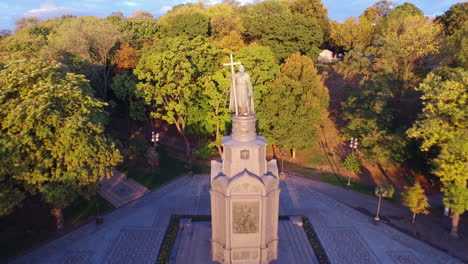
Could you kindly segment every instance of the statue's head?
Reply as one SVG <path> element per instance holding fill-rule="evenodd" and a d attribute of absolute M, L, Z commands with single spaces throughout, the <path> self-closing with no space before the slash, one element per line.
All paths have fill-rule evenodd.
<path fill-rule="evenodd" d="M 244 72 L 245 71 L 245 67 L 242 65 L 240 65 L 238 69 L 239 72 Z"/>

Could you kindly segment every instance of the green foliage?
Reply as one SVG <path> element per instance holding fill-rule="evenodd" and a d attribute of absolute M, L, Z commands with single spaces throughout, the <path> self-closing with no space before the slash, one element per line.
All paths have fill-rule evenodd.
<path fill-rule="evenodd" d="M 0 170 L 0 215 L 1 216 L 10 214 L 16 206 L 20 206 L 25 196 L 17 186 L 15 186 L 14 180 L 9 177 L 4 171 Z M 0 153 L 2 152 L 0 149 Z"/>
<path fill-rule="evenodd" d="M 342 104 L 344 117 L 348 120 L 347 124 L 343 131 L 344 136 L 348 138 L 357 137 L 361 138 L 359 148 L 372 161 L 384 164 L 389 163 L 399 164 L 405 160 L 404 146 L 405 142 L 402 134 L 397 131 L 392 131 L 391 124 L 393 117 L 393 110 L 389 105 L 392 96 L 389 90 L 385 85 L 376 82 L 368 81 L 364 87 L 348 98 L 346 102 Z"/>
<path fill-rule="evenodd" d="M 402 195 L 403 204 L 408 207 L 409 207 L 411 211 L 415 214 L 427 214 L 430 212 L 426 209 L 430 206 L 429 205 L 428 199 L 424 192 L 424 190 L 421 186 L 420 183 L 416 181 L 413 186 L 405 186 L 403 191 L 401 195 Z"/>
<path fill-rule="evenodd" d="M 99 96 L 105 100 L 107 99 L 107 93 L 111 67 L 109 67 L 110 61 L 110 53 L 112 49 L 119 41 L 123 39 L 123 35 L 107 20 L 94 17 L 83 17 L 64 20 L 54 35 L 50 37 L 49 46 L 45 53 L 46 57 L 52 58 L 67 65 L 76 72 L 84 74 L 91 80 L 91 86 L 97 91 Z"/>
<path fill-rule="evenodd" d="M 462 3 L 457 3 L 451 6 L 445 13 L 440 16 L 436 17 L 436 22 L 440 23 L 444 26 L 444 30 L 446 35 L 450 35 L 454 34 L 457 30 L 461 29 L 468 19 L 468 2 L 464 2 Z"/>
<path fill-rule="evenodd" d="M 3 38 L 0 43 L 0 50 L 11 52 L 21 52 L 27 55 L 38 55 L 41 51 L 48 43 L 48 39 L 50 35 L 54 32 L 61 22 L 56 19 L 54 20 L 50 20 L 42 21 L 37 23 L 33 23 L 23 26 L 12 35 L 7 36 Z"/>
<path fill-rule="evenodd" d="M 303 15 L 298 13 L 293 15 L 287 3 L 285 2 L 269 0 L 262 2 L 251 7 L 241 16 L 243 24 L 245 28 L 245 35 L 249 41 L 258 40 L 260 44 L 270 47 L 275 53 L 276 58 L 282 61 L 287 57 L 296 52 L 300 52 L 314 58 L 316 58 L 320 52 L 319 47 L 322 43 L 324 34 L 319 25 L 315 19 L 308 19 Z"/>
<path fill-rule="evenodd" d="M 468 68 L 468 21 L 466 21 L 460 29 L 455 31 L 452 35 L 447 38 L 446 44 L 445 55 L 448 60 L 448 64 L 454 67 Z"/>
<path fill-rule="evenodd" d="M 191 39 L 198 37 L 207 37 L 209 32 L 210 20 L 208 16 L 204 14 L 201 2 L 196 4 L 186 4 L 178 6 L 173 7 L 171 11 L 164 16 L 158 19 L 158 23 L 162 28 L 163 34 L 163 38 L 182 37 L 186 38 Z"/>
<path fill-rule="evenodd" d="M 321 123 L 321 117 L 329 102 L 327 89 L 323 85 L 312 60 L 305 56 L 296 53 L 290 56 L 281 67 L 281 71 L 277 78 L 267 87 L 269 88 L 263 100 L 262 107 L 258 110 L 259 122 L 259 126 L 267 138 L 270 143 L 276 144 L 282 147 L 293 149 L 303 149 L 312 145 L 314 141 L 314 137 L 316 130 L 315 126 Z"/>
<path fill-rule="evenodd" d="M 321 32 L 323 32 L 323 38 L 322 42 L 326 41 L 330 34 L 330 22 L 328 16 L 328 11 L 323 4 L 321 0 L 296 0 L 291 3 L 291 9 L 294 14 L 302 14 L 307 19 L 314 23 L 316 22 L 319 26 Z"/>
<path fill-rule="evenodd" d="M 206 14 L 210 19 L 210 29 L 212 37 L 220 39 L 227 36 L 232 32 L 239 32 L 243 31 L 243 26 L 240 19 L 239 9 L 237 6 L 226 4 L 218 4 L 213 6 L 206 9 Z"/>
<path fill-rule="evenodd" d="M 214 68 L 222 64 L 218 61 L 219 51 L 214 48 L 202 38 L 198 37 L 192 40 L 188 40 L 179 37 L 179 38 L 161 40 L 161 41 L 143 50 L 143 54 L 137 67 L 134 72 L 140 81 L 137 85 L 137 92 L 141 94 L 147 105 L 153 105 L 150 115 L 154 118 L 160 118 L 166 121 L 170 124 L 174 124 L 181 135 L 185 137 L 187 152 L 189 148 L 188 142 L 185 136 L 185 130 L 189 113 L 189 107 L 200 94 L 202 90 L 201 84 L 204 83 L 203 75 L 208 72 L 212 72 Z M 196 100 L 197 103 L 203 102 Z"/>
<path fill-rule="evenodd" d="M 128 113 L 130 117 L 134 120 L 138 120 L 143 121 L 146 119 L 146 110 L 144 102 L 140 99 L 136 93 L 136 85 L 138 81 L 134 75 L 116 75 L 112 80 L 112 82 L 110 86 L 117 98 L 127 105 Z"/>
<path fill-rule="evenodd" d="M 445 205 L 450 208 L 455 212 L 461 214 L 468 209 L 468 188 L 466 184 L 468 180 L 468 106 L 467 108 L 468 94 L 466 88 L 468 85 L 468 73 L 465 69 L 459 68 L 452 69 L 448 68 L 443 68 L 435 71 L 427 76 L 423 83 L 419 86 L 418 90 L 423 92 L 422 98 L 424 106 L 423 113 L 420 120 L 415 123 L 412 128 L 407 131 L 409 137 L 421 140 L 421 151 L 428 151 L 435 148 L 440 150 L 438 155 L 433 161 L 435 168 L 432 172 L 439 177 L 444 187 L 442 189 L 445 195 L 444 200 Z"/>
<path fill-rule="evenodd" d="M 48 197 L 47 201 L 61 206 L 72 200 L 62 194 L 74 198 L 68 191 L 80 194 L 82 189 L 95 183 L 104 177 L 112 174 L 112 167 L 119 162 L 121 158 L 113 143 L 104 136 L 104 130 L 102 124 L 97 122 L 97 118 L 105 104 L 93 98 L 90 88 L 83 76 L 67 73 L 63 69 L 60 64 L 51 64 L 41 60 L 33 59 L 6 60 L 0 71 L 0 123 L 2 124 L 0 132 L 0 180 L 9 184 L 4 186 L 21 186 L 23 190 L 33 193 L 40 193 Z"/>
<path fill-rule="evenodd" d="M 361 18 L 358 20 L 352 17 L 346 19 L 343 23 L 339 23 L 334 20 L 332 24 L 330 37 L 330 41 L 334 46 L 341 47 L 346 50 L 350 50 L 355 48 L 356 46 L 360 46 L 364 47 L 369 45 L 371 43 L 374 30 L 370 20 L 365 18 Z"/>
<path fill-rule="evenodd" d="M 118 30 L 119 30 L 125 35 L 131 39 L 133 44 L 137 47 L 141 47 L 143 41 L 154 40 L 159 36 L 161 32 L 161 28 L 155 20 L 147 19 L 133 18 L 131 19 L 121 19 L 111 20 Z"/>
<path fill-rule="evenodd" d="M 360 161 L 358 155 L 357 156 L 356 152 L 353 152 L 348 155 L 347 156 L 344 161 L 343 164 L 347 170 L 348 170 L 354 173 L 355 174 L 360 174 L 361 172 L 360 165 Z"/>
<path fill-rule="evenodd" d="M 198 159 L 206 159 L 211 156 L 215 154 L 214 147 L 215 144 L 206 139 L 202 139 L 198 144 L 198 148 L 194 151 L 195 157 Z"/>

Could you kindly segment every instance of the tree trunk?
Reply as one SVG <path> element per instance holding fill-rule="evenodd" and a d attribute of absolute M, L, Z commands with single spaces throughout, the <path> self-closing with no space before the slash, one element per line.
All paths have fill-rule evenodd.
<path fill-rule="evenodd" d="M 223 151 L 220 143 L 219 142 L 220 136 L 219 121 L 218 119 L 216 126 L 216 143 L 218 151 L 218 155 L 219 153 L 221 160 L 223 157 Z"/>
<path fill-rule="evenodd" d="M 292 149 L 292 158 L 295 159 L 296 157 L 296 150 L 294 149 Z"/>
<path fill-rule="evenodd" d="M 413 213 L 412 222 L 413 225 L 415 223 L 415 219 L 416 213 Z"/>
<path fill-rule="evenodd" d="M 56 227 L 58 231 L 62 230 L 64 226 L 64 220 L 63 213 L 62 209 L 59 209 L 55 208 L 51 210 L 52 215 L 56 218 Z"/>
<path fill-rule="evenodd" d="M 452 225 L 450 235 L 451 236 L 454 238 L 459 238 L 458 229 L 459 224 L 460 214 L 457 213 L 453 213 L 452 218 Z"/>

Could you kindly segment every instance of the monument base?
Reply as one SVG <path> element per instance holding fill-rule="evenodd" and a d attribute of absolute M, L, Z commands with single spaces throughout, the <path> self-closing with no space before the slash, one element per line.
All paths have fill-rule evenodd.
<path fill-rule="evenodd" d="M 266 142 L 264 138 L 256 135 L 255 128 L 256 116 L 232 116 L 233 123 L 232 134 L 223 138 L 223 160 L 211 162 L 211 188 L 210 192 L 212 219 L 212 260 L 222 263 L 237 264 L 235 263 L 267 264 L 277 259 L 278 239 L 279 191 L 278 167 L 275 160 L 266 161 L 265 156 Z"/>

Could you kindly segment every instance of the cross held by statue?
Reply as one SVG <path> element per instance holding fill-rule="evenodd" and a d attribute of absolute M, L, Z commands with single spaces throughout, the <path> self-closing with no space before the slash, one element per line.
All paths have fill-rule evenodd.
<path fill-rule="evenodd" d="M 230 63 L 224 64 L 222 65 L 225 66 L 230 66 L 231 68 L 231 74 L 232 78 L 231 79 L 232 85 L 232 89 L 235 91 L 236 90 L 235 85 L 235 81 L 233 77 L 235 75 L 234 66 L 235 65 L 241 65 L 241 63 L 239 62 L 234 63 L 233 59 L 233 55 L 231 53 L 230 56 Z M 238 115 L 238 109 L 236 93 L 234 92 L 234 101 L 235 103 L 236 115 Z"/>

